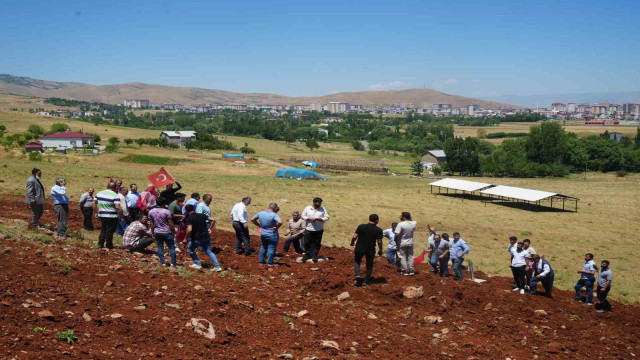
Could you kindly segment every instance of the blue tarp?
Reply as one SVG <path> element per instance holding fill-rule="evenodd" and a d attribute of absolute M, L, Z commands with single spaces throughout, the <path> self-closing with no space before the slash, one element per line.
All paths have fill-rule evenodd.
<path fill-rule="evenodd" d="M 276 177 L 281 178 L 305 179 L 317 179 L 326 180 L 326 176 L 311 171 L 306 169 L 282 169 L 277 171 Z"/>
<path fill-rule="evenodd" d="M 244 154 L 224 154 L 224 158 L 243 158 L 245 157 Z"/>
<path fill-rule="evenodd" d="M 315 168 L 317 168 L 317 163 L 314 161 L 303 161 L 302 164 L 308 167 Z"/>

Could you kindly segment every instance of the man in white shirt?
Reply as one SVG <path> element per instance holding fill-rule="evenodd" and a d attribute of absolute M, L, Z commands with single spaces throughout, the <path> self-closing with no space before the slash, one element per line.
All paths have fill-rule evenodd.
<path fill-rule="evenodd" d="M 304 244 L 305 253 L 302 259 L 303 263 L 312 258 L 314 263 L 318 263 L 318 254 L 320 249 L 325 222 L 329 221 L 329 213 L 321 206 L 323 201 L 320 197 L 313 198 L 313 204 L 305 208 L 300 217 L 306 222 L 304 237 Z"/>
<path fill-rule="evenodd" d="M 117 195 L 119 198 L 122 211 L 122 215 L 118 219 L 118 224 L 116 228 L 116 233 L 122 236 L 131 222 L 131 218 L 127 202 L 127 195 L 129 191 L 127 187 L 121 186 Z"/>
<path fill-rule="evenodd" d="M 251 254 L 250 239 L 248 227 L 248 219 L 247 206 L 251 204 L 251 197 L 244 197 L 241 202 L 234 205 L 231 211 L 230 216 L 232 221 L 232 225 L 236 234 L 235 253 L 249 255 Z"/>
<path fill-rule="evenodd" d="M 397 256 L 397 248 L 395 240 L 395 230 L 398 224 L 397 222 L 392 223 L 392 227 L 383 231 L 383 236 L 389 239 L 389 243 L 387 248 L 386 257 L 389 263 L 393 265 L 400 266 L 399 258 Z"/>
<path fill-rule="evenodd" d="M 418 222 L 412 221 L 410 212 L 402 212 L 401 221 L 396 228 L 395 233 L 395 238 L 398 256 L 399 256 L 401 264 L 401 270 L 403 275 L 414 276 L 414 246 L 413 242 L 414 232 Z"/>
<path fill-rule="evenodd" d="M 511 267 L 514 278 L 517 287 L 512 290 L 517 291 L 519 290 L 521 294 L 525 294 L 525 274 L 526 260 L 528 254 L 523 248 L 523 243 L 518 241 L 515 248 L 510 245 L 509 250 L 512 256 Z"/>

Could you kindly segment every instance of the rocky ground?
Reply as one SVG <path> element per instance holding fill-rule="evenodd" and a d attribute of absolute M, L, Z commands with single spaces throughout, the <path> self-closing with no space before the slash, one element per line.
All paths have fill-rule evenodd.
<path fill-rule="evenodd" d="M 222 359 L 245 359 L 438 358 L 466 359 L 585 358 L 633 359 L 639 352 L 640 323 L 638 307 L 614 303 L 614 312 L 597 314 L 594 308 L 572 301 L 572 292 L 554 290 L 554 300 L 510 291 L 510 279 L 479 274 L 486 283 L 460 282 L 432 275 L 424 264 L 418 266 L 419 273 L 414 277 L 402 276 L 382 258 L 377 258 L 374 269 L 375 283 L 367 288 L 353 285 L 352 252 L 343 248 L 324 248 L 320 252 L 331 259 L 319 264 L 297 264 L 293 255 L 284 257 L 275 268 L 259 265 L 256 256 L 246 257 L 233 254 L 233 233 L 217 231 L 214 237 L 215 252 L 225 271 L 220 273 L 186 268 L 175 270 L 160 267 L 155 254 L 134 254 L 118 249 L 109 252 L 96 249 L 86 240 L 50 241 L 46 235 L 38 236 L 26 231 L 28 210 L 19 197 L 1 196 L 0 224 L 5 231 L 0 241 L 0 359 L 61 359 L 65 358 L 122 359 L 160 358 L 175 359 L 211 358 Z M 72 209 L 70 228 L 77 231 L 81 223 L 80 213 Z M 43 222 L 54 224 L 53 212 L 49 203 Z M 185 265 L 192 263 L 184 251 L 178 261 Z M 71 329 L 76 340 L 67 333 L 66 339 L 57 339 Z M 407 291 L 410 287 L 422 288 L 422 293 Z"/>

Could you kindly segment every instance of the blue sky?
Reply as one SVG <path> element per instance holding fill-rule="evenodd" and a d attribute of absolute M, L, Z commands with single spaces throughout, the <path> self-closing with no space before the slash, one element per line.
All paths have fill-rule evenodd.
<path fill-rule="evenodd" d="M 508 94 L 518 95 L 640 90 L 640 32 L 637 27 L 640 2 L 634 1 L 417 1 L 170 1 L 54 1 L 0 0 L 0 72 L 49 80 L 110 84 L 136 81 L 177 86 L 193 86 L 242 92 L 271 92 L 286 95 L 322 95 L 334 92 L 397 89 L 428 86 L 449 93 L 480 97 Z"/>

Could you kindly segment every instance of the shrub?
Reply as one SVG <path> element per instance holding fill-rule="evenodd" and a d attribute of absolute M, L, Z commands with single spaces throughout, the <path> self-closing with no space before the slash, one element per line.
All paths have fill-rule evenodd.
<path fill-rule="evenodd" d="M 31 161 L 42 161 L 42 155 L 40 152 L 34 151 L 35 152 L 30 152 L 28 156 L 30 162 Z"/>
<path fill-rule="evenodd" d="M 616 172 L 616 176 L 619 177 L 625 177 L 627 176 L 627 172 L 624 170 L 619 170 Z"/>
<path fill-rule="evenodd" d="M 358 151 L 364 151 L 365 149 L 364 145 L 359 141 L 358 140 L 354 140 L 352 144 L 353 148 Z"/>
<path fill-rule="evenodd" d="M 442 168 L 438 167 L 439 166 L 436 166 L 432 167 L 431 171 L 432 171 L 434 175 L 438 176 L 442 174 Z"/>

